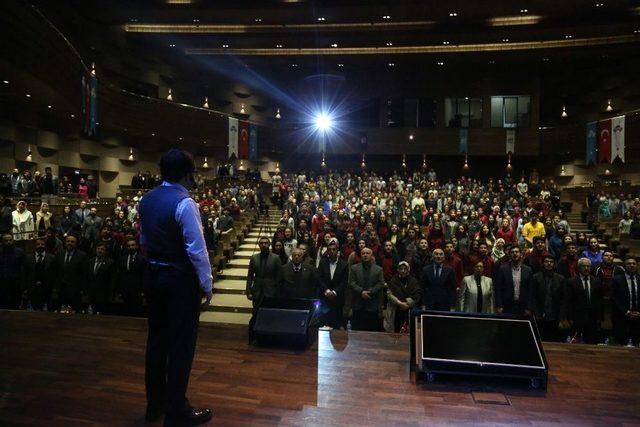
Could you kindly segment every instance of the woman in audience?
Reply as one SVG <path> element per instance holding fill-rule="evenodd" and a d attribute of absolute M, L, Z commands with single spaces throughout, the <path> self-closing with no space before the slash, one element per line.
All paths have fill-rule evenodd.
<path fill-rule="evenodd" d="M 83 200 L 87 201 L 89 200 L 88 191 L 88 187 L 86 183 L 84 178 L 80 178 L 80 181 L 78 185 L 77 192 L 80 195 Z"/>
<path fill-rule="evenodd" d="M 497 238 L 493 247 L 491 254 L 491 256 L 496 266 L 497 265 L 502 261 L 506 254 L 504 250 L 505 246 L 505 241 L 501 238 Z"/>
<path fill-rule="evenodd" d="M 493 286 L 492 278 L 483 275 L 484 265 L 482 262 L 477 262 L 472 269 L 473 273 L 463 278 L 458 294 L 458 310 L 470 313 L 494 313 Z"/>
<path fill-rule="evenodd" d="M 618 227 L 619 233 L 621 237 L 628 237 L 631 231 L 631 227 L 633 223 L 633 221 L 629 212 L 625 212 L 624 216 L 623 217 L 619 222 Z"/>
<path fill-rule="evenodd" d="M 63 238 L 70 234 L 76 234 L 79 230 L 79 225 L 77 221 L 77 217 L 72 211 L 69 205 L 64 206 L 62 214 L 58 217 L 57 226 L 57 231 Z"/>
<path fill-rule="evenodd" d="M 272 252 L 279 257 L 281 264 L 284 265 L 288 262 L 289 262 L 290 257 L 285 253 L 283 242 L 279 240 L 275 240 L 273 243 L 272 248 Z"/>
<path fill-rule="evenodd" d="M 409 312 L 420 301 L 420 288 L 417 279 L 409 274 L 410 270 L 409 262 L 401 261 L 397 266 L 397 273 L 389 280 L 386 294 L 387 298 L 387 302 L 384 321 L 385 331 L 390 332 L 408 332 Z"/>
<path fill-rule="evenodd" d="M 49 206 L 47 202 L 42 202 L 41 205 L 40 210 L 36 212 L 35 217 L 35 226 L 38 237 L 42 237 L 46 234 L 46 230 L 52 227 L 53 221 L 53 214 L 49 210 Z"/>
<path fill-rule="evenodd" d="M 26 201 L 22 200 L 16 203 L 16 208 L 12 213 L 12 221 L 14 240 L 26 240 L 34 238 L 35 226 L 34 215 L 27 209 Z"/>

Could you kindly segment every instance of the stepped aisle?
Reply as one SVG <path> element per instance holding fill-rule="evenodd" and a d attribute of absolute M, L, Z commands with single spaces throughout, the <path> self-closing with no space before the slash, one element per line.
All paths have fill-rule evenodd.
<path fill-rule="evenodd" d="M 279 209 L 269 208 L 269 217 L 261 217 L 256 223 L 238 249 L 233 254 L 222 273 L 217 275 L 214 285 L 214 294 L 210 306 L 201 314 L 200 321 L 205 322 L 233 324 L 248 324 L 251 315 L 252 307 L 251 301 L 246 298 L 245 292 L 250 256 L 259 251 L 258 244 L 258 239 L 263 236 L 272 237 L 280 217 Z"/>

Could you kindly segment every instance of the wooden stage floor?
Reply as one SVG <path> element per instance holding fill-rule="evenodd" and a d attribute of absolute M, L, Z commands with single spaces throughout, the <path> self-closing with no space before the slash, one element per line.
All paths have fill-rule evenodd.
<path fill-rule="evenodd" d="M 248 347 L 245 327 L 202 324 L 189 389 L 191 404 L 208 406 L 214 409 L 214 425 L 368 426 L 377 425 L 564 425 L 640 425 L 640 350 L 636 349 L 557 344 L 545 345 L 550 371 L 547 394 L 511 386 L 493 386 L 490 390 L 476 382 L 426 386 L 410 382 L 408 362 L 408 337 L 396 335 L 337 331 L 320 331 L 316 347 L 303 352 Z M 96 316 L 0 311 L 0 426 L 77 426 L 96 425 L 115 426 L 144 425 L 144 349 L 147 323 L 142 319 Z M 507 404 L 476 403 L 473 392 L 492 391 L 506 398 Z"/>

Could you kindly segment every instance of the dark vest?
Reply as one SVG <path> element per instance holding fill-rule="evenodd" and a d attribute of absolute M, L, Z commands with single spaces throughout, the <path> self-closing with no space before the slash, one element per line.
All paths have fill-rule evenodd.
<path fill-rule="evenodd" d="M 194 268 L 188 257 L 181 228 L 175 219 L 177 205 L 186 198 L 190 197 L 188 192 L 182 186 L 159 186 L 144 195 L 140 203 L 139 210 L 141 229 L 144 238 L 144 242 L 150 263 L 155 261 L 168 264 L 185 271 L 192 272 Z"/>

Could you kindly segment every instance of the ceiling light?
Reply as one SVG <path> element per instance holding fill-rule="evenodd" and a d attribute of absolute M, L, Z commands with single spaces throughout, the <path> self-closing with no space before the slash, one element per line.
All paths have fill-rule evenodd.
<path fill-rule="evenodd" d="M 5 84 L 9 84 L 9 81 L 7 80 L 3 80 L 4 85 Z"/>
<path fill-rule="evenodd" d="M 70 118 L 75 118 L 75 114 L 71 113 L 73 114 L 70 114 Z"/>
<path fill-rule="evenodd" d="M 391 42 L 386 42 L 386 46 L 393 46 L 393 43 Z"/>
<path fill-rule="evenodd" d="M 52 105 L 47 105 L 48 110 L 49 109 L 52 109 Z"/>
<path fill-rule="evenodd" d="M 134 156 L 133 149 L 134 148 L 130 147 L 129 156 L 128 155 L 128 160 L 132 161 L 134 160 Z"/>
<path fill-rule="evenodd" d="M 528 9 L 520 9 L 520 13 L 528 13 Z"/>
<path fill-rule="evenodd" d="M 241 104 L 240 114 L 245 114 L 245 109 L 244 104 Z"/>
<path fill-rule="evenodd" d="M 227 48 L 230 46 L 227 44 L 223 44 L 222 46 L 223 48 Z"/>
<path fill-rule="evenodd" d="M 503 37 L 502 42 L 509 42 L 509 38 L 504 38 Z"/>
<path fill-rule="evenodd" d="M 337 48 L 338 46 L 338 44 L 336 43 L 332 43 L 331 46 L 333 48 Z"/>
<path fill-rule="evenodd" d="M 157 134 L 153 133 L 151 135 L 152 137 L 156 137 L 154 136 Z"/>
<path fill-rule="evenodd" d="M 168 90 L 168 93 L 166 98 L 167 100 L 171 101 L 173 100 L 172 95 L 172 91 L 170 87 Z"/>
<path fill-rule="evenodd" d="M 571 35 L 565 35 L 564 38 L 567 39 L 571 39 L 574 37 Z"/>
<path fill-rule="evenodd" d="M 609 112 L 613 111 L 613 107 L 612 106 L 610 98 L 607 102 L 607 106 L 605 110 L 605 111 Z"/>
<path fill-rule="evenodd" d="M 297 68 L 298 66 L 298 64 L 294 63 L 290 65 L 292 66 L 290 67 Z"/>
<path fill-rule="evenodd" d="M 597 3 L 596 2 L 595 7 L 600 8 L 598 7 L 603 7 L 604 5 L 604 3 Z"/>
<path fill-rule="evenodd" d="M 284 46 L 282 44 L 278 44 L 277 43 L 276 48 L 281 48 Z"/>
<path fill-rule="evenodd" d="M 327 114 L 323 112 L 318 114 L 315 118 L 315 126 L 317 130 L 324 132 L 328 130 L 332 127 L 333 123 L 332 122 L 332 118 Z"/>
<path fill-rule="evenodd" d="M 260 18 L 256 18 L 253 20 L 257 23 L 263 22 L 262 21 L 262 19 Z"/>
<path fill-rule="evenodd" d="M 344 67 L 344 64 L 340 63 L 338 63 L 337 66 L 341 68 L 342 67 Z"/>
<path fill-rule="evenodd" d="M 489 60 L 489 64 L 495 64 L 495 60 Z"/>
<path fill-rule="evenodd" d="M 174 43 L 170 44 L 169 43 L 169 47 L 173 48 L 176 47 L 176 44 L 172 44 Z"/>
<path fill-rule="evenodd" d="M 204 168 L 208 168 L 209 167 L 208 162 L 207 156 L 206 158 L 205 156 L 203 166 Z"/>
<path fill-rule="evenodd" d="M 469 97 L 467 96 L 464 97 L 465 100 L 469 100 Z"/>
<path fill-rule="evenodd" d="M 526 12 L 522 12 L 522 10 L 528 10 L 523 8 L 521 11 L 523 14 L 518 15 L 506 16 L 500 16 L 488 19 L 487 21 L 489 25 L 494 26 L 508 26 L 529 25 L 533 25 L 538 23 L 544 18 L 540 15 L 523 15 Z"/>
<path fill-rule="evenodd" d="M 193 20 L 194 23 L 198 23 L 201 21 L 199 19 L 195 18 Z"/>
<path fill-rule="evenodd" d="M 451 17 L 457 17 L 458 15 L 458 13 L 456 12 L 450 12 L 449 15 Z"/>
<path fill-rule="evenodd" d="M 27 98 L 30 98 L 31 96 L 28 92 L 26 95 Z"/>
<path fill-rule="evenodd" d="M 280 119 L 281 117 L 280 108 L 277 108 L 275 117 L 276 119 Z"/>
<path fill-rule="evenodd" d="M 181 137 L 179 137 L 178 140 L 181 141 L 184 139 Z"/>
<path fill-rule="evenodd" d="M 543 62 L 548 62 L 551 60 L 548 58 L 543 58 Z"/>
<path fill-rule="evenodd" d="M 439 61 L 438 60 L 437 65 L 442 66 L 444 65 L 444 62 L 443 61 Z"/>
<path fill-rule="evenodd" d="M 444 45 L 448 45 L 451 43 L 448 41 L 443 41 L 442 44 Z"/>
<path fill-rule="evenodd" d="M 382 19 L 388 20 L 391 19 L 391 16 L 389 15 L 384 15 L 383 14 Z"/>
<path fill-rule="evenodd" d="M 134 22 L 134 23 L 139 21 L 135 18 L 130 18 L 130 22 Z"/>
<path fill-rule="evenodd" d="M 317 21 L 322 21 L 320 22 L 325 21 L 325 18 L 323 17 L 319 17 L 318 16 Z"/>
<path fill-rule="evenodd" d="M 204 101 L 203 108 L 209 108 L 208 99 L 208 97 L 205 97 Z"/>
<path fill-rule="evenodd" d="M 393 63 L 388 63 L 389 68 L 390 67 L 394 67 L 396 65 Z"/>
<path fill-rule="evenodd" d="M 410 140 L 414 140 L 414 134 L 412 133 L 411 134 L 410 133 L 408 137 L 409 139 Z"/>
<path fill-rule="evenodd" d="M 566 106 L 563 105 L 562 107 L 561 118 L 565 118 L 569 116 L 568 115 L 566 111 Z"/>
<path fill-rule="evenodd" d="M 635 34 L 636 34 L 640 33 L 640 29 L 637 29 L 632 32 Z M 8 83 L 6 80 L 5 83 Z"/>

